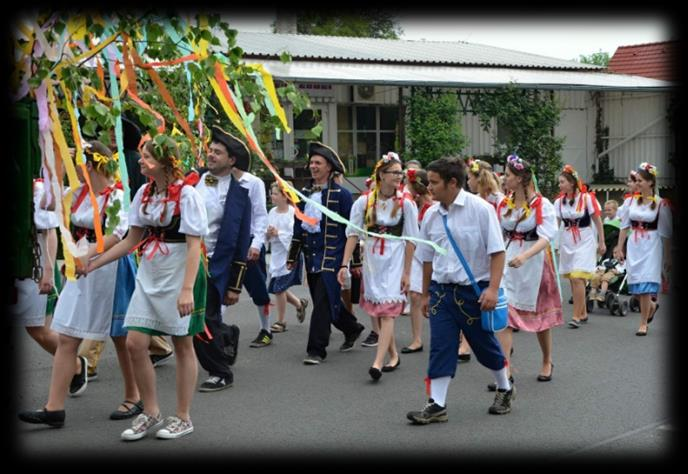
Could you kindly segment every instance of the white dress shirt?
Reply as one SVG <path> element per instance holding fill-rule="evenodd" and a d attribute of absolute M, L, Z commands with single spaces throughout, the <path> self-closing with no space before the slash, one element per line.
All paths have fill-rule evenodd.
<path fill-rule="evenodd" d="M 477 281 L 490 281 L 490 255 L 505 250 L 502 231 L 493 206 L 481 198 L 463 190 L 462 189 L 448 209 L 444 209 L 440 203 L 436 203 L 427 210 L 421 225 L 420 238 L 432 241 L 448 251 L 444 257 L 427 244 L 418 243 L 415 254 L 421 262 L 432 262 L 433 266 L 432 280 L 441 283 L 453 283 L 463 285 L 471 285 L 470 280 L 454 251 L 445 231 L 442 216 L 447 215 L 447 224 L 454 238 Z"/>
<path fill-rule="evenodd" d="M 208 171 L 201 176 L 199 183 L 195 186 L 201 196 L 206 208 L 208 221 L 208 233 L 204 238 L 208 258 L 212 257 L 216 243 L 218 239 L 222 218 L 224 214 L 224 208 L 226 197 L 230 187 L 231 181 L 231 174 L 219 178 Z M 210 174 L 217 179 L 216 185 L 208 185 L 205 181 Z"/>
<path fill-rule="evenodd" d="M 259 178 L 247 172 L 243 172 L 242 176 L 238 181 L 243 188 L 247 189 L 252 210 L 251 217 L 250 232 L 253 237 L 250 247 L 255 249 L 260 250 L 264 244 L 267 227 L 267 220 L 268 216 L 266 202 L 266 190 L 264 182 Z"/>

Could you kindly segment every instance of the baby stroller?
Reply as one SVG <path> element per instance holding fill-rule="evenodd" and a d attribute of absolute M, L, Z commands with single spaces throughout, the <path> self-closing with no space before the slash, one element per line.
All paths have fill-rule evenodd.
<path fill-rule="evenodd" d="M 617 311 L 620 316 L 626 316 L 630 308 L 631 303 L 626 300 L 622 300 L 618 297 L 622 294 L 628 294 L 628 289 L 626 284 L 627 276 L 627 272 L 625 271 L 617 275 L 610 281 L 603 301 L 597 301 L 598 308 L 607 308 L 613 316 Z M 605 260 L 613 258 L 613 248 L 617 245 L 620 228 L 620 219 L 615 219 L 604 223 L 603 227 L 606 251 L 599 259 L 598 264 Z M 595 301 L 588 297 L 590 289 L 590 282 L 586 287 L 586 308 L 588 312 L 592 312 Z"/>

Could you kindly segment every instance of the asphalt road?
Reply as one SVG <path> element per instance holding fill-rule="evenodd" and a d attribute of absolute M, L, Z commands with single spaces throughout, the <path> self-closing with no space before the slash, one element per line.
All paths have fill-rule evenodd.
<path fill-rule="evenodd" d="M 256 349 L 247 345 L 258 334 L 257 312 L 244 292 L 240 303 L 224 317 L 241 327 L 239 356 L 234 367 L 234 387 L 216 393 L 195 393 L 192 410 L 195 433 L 179 440 L 162 441 L 153 436 L 136 442 L 124 442 L 118 437 L 131 421 L 109 421 L 108 416 L 124 397 L 113 345 L 109 341 L 98 368 L 99 379 L 91 382 L 83 396 L 67 399 L 65 428 L 56 429 L 20 423 L 13 412 L 17 456 L 25 460 L 58 461 L 89 455 L 115 460 L 144 459 L 242 459 L 252 463 L 273 459 L 316 460 L 323 456 L 355 461 L 370 458 L 421 462 L 465 460 L 516 460 L 521 458 L 562 463 L 608 460 L 616 463 L 666 460 L 673 452 L 678 427 L 672 416 L 673 368 L 671 364 L 672 320 L 671 297 L 660 295 L 661 305 L 647 337 L 635 337 L 640 314 L 631 312 L 627 317 L 612 316 L 605 310 L 595 309 L 588 324 L 576 330 L 562 326 L 553 330 L 555 371 L 551 383 L 537 382 L 540 354 L 535 334 L 515 333 L 514 375 L 518 392 L 510 415 L 496 416 L 486 413 L 494 397 L 484 386 L 493 379 L 490 372 L 475 360 L 460 364 L 447 396 L 449 422 L 424 426 L 411 426 L 406 419 L 406 411 L 421 409 L 425 401 L 424 379 L 429 351 L 427 322 L 424 330 L 425 351 L 402 356 L 400 368 L 374 384 L 367 373 L 376 349 L 359 346 L 368 329 L 350 353 L 337 352 L 344 336 L 333 327 L 328 359 L 320 366 L 303 366 L 310 314 L 302 325 L 298 323 L 290 306 L 287 314 L 288 332 L 276 334 L 272 346 Z M 17 355 L 18 373 L 15 381 L 16 410 L 40 408 L 46 402 L 52 360 L 21 328 L 13 332 L 11 351 Z M 156 368 L 159 397 L 164 417 L 175 412 L 175 362 Z M 396 329 L 398 348 L 410 342 L 410 318 L 403 316 L 397 320 Z M 565 319 L 570 319 L 569 291 L 565 283 Z M 369 328 L 369 318 L 356 306 L 356 316 Z M 307 288 L 297 287 L 297 296 L 306 296 Z M 208 376 L 199 366 L 199 384 Z"/>

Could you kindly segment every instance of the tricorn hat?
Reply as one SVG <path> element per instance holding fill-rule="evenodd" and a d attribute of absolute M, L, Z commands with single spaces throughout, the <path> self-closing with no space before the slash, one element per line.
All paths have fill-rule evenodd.
<path fill-rule="evenodd" d="M 333 149 L 322 143 L 318 142 L 311 142 L 309 145 L 309 154 L 308 152 L 309 159 L 314 155 L 318 155 L 324 158 L 332 165 L 333 171 L 335 171 L 343 174 L 345 171 L 345 167 L 343 163 L 337 154 Z"/>
<path fill-rule="evenodd" d="M 234 157 L 236 160 L 235 167 L 243 171 L 248 171 L 250 167 L 250 154 L 249 150 L 244 142 L 236 137 L 223 130 L 217 126 L 213 126 L 211 141 L 222 143 L 226 148 L 230 157 Z"/>

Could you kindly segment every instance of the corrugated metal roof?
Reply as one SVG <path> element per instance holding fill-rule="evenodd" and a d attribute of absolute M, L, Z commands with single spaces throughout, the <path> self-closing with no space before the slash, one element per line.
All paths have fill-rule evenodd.
<path fill-rule="evenodd" d="M 321 60 L 363 62 L 451 65 L 546 69 L 579 70 L 601 70 L 599 66 L 591 65 L 490 46 L 463 42 L 419 41 L 308 35 L 244 32 L 240 31 L 235 42 L 244 50 L 245 56 L 275 59 L 285 52 L 289 53 L 293 60 Z"/>
<path fill-rule="evenodd" d="M 291 81 L 351 84 L 378 84 L 382 85 L 454 87 L 487 88 L 500 87 L 513 82 L 524 88 L 530 88 L 560 90 L 647 90 L 658 91 L 671 89 L 674 85 L 670 82 L 634 76 L 597 72 L 477 67 L 362 63 L 358 62 L 338 62 L 294 61 L 287 63 L 275 60 L 262 60 L 261 62 L 274 77 Z M 251 63 L 250 57 L 245 62 Z"/>
<path fill-rule="evenodd" d="M 608 70 L 619 73 L 636 75 L 658 79 L 669 80 L 675 80 L 677 77 L 677 73 L 679 54 L 679 41 L 664 42 L 652 43 L 619 47 L 610 60 Z"/>

